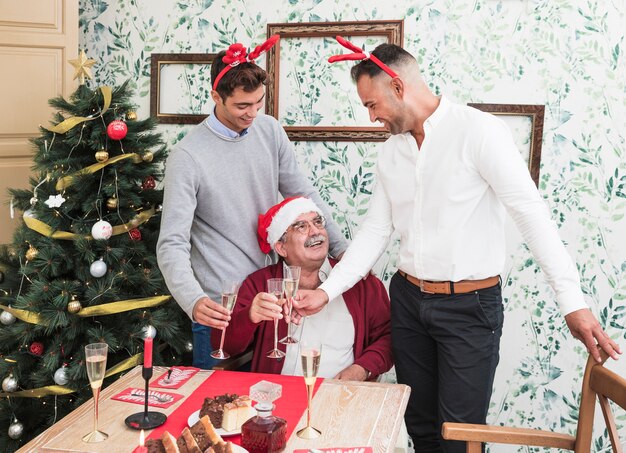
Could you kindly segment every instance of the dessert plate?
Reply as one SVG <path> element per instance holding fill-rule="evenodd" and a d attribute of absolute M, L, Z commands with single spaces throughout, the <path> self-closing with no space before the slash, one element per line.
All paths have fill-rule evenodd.
<path fill-rule="evenodd" d="M 219 435 L 223 437 L 227 437 L 236 435 L 241 434 L 241 430 L 239 429 L 232 431 L 227 431 L 221 428 L 215 428 L 215 430 Z M 197 410 L 189 416 L 187 421 L 189 427 L 193 426 L 197 422 L 199 421 L 199 416 L 200 410 Z M 234 452 L 242 452 L 247 450 L 240 450 L 234 449 Z M 242 448 L 234 444 L 233 447 L 237 447 Z"/>

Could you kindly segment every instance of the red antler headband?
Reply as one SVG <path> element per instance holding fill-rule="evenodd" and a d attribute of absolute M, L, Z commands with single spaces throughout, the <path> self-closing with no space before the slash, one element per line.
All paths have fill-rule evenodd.
<path fill-rule="evenodd" d="M 365 60 L 369 59 L 377 65 L 384 71 L 393 78 L 397 78 L 398 76 L 393 70 L 374 55 L 366 52 L 340 36 L 336 36 L 336 40 L 344 47 L 356 53 L 332 56 L 327 60 L 331 63 L 348 60 Z"/>
<path fill-rule="evenodd" d="M 213 85 L 213 90 L 215 90 L 222 77 L 232 68 L 242 63 L 248 62 L 253 63 L 262 54 L 266 52 L 274 46 L 280 37 L 278 34 L 272 36 L 262 44 L 258 46 L 251 52 L 247 55 L 247 49 L 240 43 L 236 43 L 229 46 L 222 60 L 226 65 L 218 75 Z"/>

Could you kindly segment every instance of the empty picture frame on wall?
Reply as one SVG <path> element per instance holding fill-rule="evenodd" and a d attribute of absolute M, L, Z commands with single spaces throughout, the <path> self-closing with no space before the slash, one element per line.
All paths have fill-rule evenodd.
<path fill-rule="evenodd" d="M 150 104 L 151 116 L 157 119 L 160 123 L 175 124 L 194 124 L 199 123 L 211 113 L 214 105 L 213 101 L 210 95 L 211 89 L 211 65 L 216 54 L 193 53 L 185 54 L 162 54 L 156 53 L 151 55 Z"/>
<path fill-rule="evenodd" d="M 282 38 L 267 54 L 268 85 L 267 90 L 266 113 L 275 117 L 282 124 L 291 140 L 298 141 L 383 141 L 389 136 L 382 126 L 375 126 L 370 121 L 367 109 L 362 106 L 350 76 L 350 69 L 356 62 L 347 61 L 331 64 L 327 61 L 330 56 L 353 52 L 339 45 L 335 38 L 338 34 L 370 53 L 381 42 L 403 46 L 403 20 L 390 20 L 386 21 L 290 23 L 267 24 L 268 37 L 278 33 Z"/>
<path fill-rule="evenodd" d="M 502 117 L 508 125 L 511 130 L 515 142 L 527 163 L 532 178 L 536 185 L 539 186 L 539 179 L 545 106 L 541 105 L 509 104 L 492 104 L 470 103 L 468 105 L 482 111 L 497 115 Z"/>

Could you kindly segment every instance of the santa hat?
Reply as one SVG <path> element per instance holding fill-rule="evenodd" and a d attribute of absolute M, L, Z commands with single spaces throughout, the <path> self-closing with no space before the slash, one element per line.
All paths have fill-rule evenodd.
<path fill-rule="evenodd" d="M 257 237 L 259 245 L 262 251 L 267 254 L 273 249 L 275 244 L 282 236 L 293 222 L 301 215 L 310 212 L 315 212 L 323 216 L 322 211 L 313 201 L 306 197 L 296 196 L 284 200 L 278 204 L 273 206 L 264 214 L 260 214 L 258 221 Z"/>

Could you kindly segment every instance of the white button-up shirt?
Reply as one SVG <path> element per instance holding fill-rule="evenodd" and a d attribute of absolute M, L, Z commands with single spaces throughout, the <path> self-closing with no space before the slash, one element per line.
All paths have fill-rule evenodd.
<path fill-rule="evenodd" d="M 400 234 L 398 269 L 424 280 L 452 281 L 481 279 L 501 274 L 505 260 L 504 222 L 506 209 L 514 221 L 556 293 L 557 301 L 563 315 L 587 307 L 580 286 L 577 270 L 560 239 L 556 228 L 505 123 L 499 118 L 466 106 L 451 103 L 445 96 L 438 107 L 424 123 L 425 137 L 420 149 L 411 133 L 394 135 L 384 143 L 379 153 L 377 169 L 377 182 L 364 223 L 342 259 L 321 287 L 332 299 L 352 286 L 370 270 L 384 250 L 393 231 Z"/>

